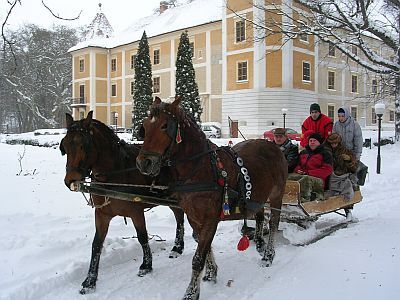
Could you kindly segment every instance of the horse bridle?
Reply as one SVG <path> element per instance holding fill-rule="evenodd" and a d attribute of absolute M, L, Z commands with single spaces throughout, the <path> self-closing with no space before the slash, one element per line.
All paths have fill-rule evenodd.
<path fill-rule="evenodd" d="M 76 132 L 80 133 L 83 137 L 83 149 L 84 151 L 86 156 L 90 151 L 92 147 L 93 139 L 93 135 L 91 131 L 84 128 L 78 123 L 72 125 L 71 126 L 68 130 L 68 132 Z M 78 166 L 79 167 L 66 167 L 66 172 L 71 172 L 75 171 L 79 173 L 85 178 L 90 176 L 92 169 L 92 167 L 83 163 L 81 160 Z M 67 154 L 66 153 L 61 140 L 60 146 L 60 150 L 62 154 L 63 155 Z"/>

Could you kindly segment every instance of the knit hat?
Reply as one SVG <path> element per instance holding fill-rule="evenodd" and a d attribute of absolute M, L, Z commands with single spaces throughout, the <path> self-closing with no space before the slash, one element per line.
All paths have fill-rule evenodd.
<path fill-rule="evenodd" d="M 315 103 L 314 103 L 310 105 L 310 113 L 313 111 L 319 111 L 317 112 L 321 113 L 321 110 L 319 104 Z"/>
<path fill-rule="evenodd" d="M 324 140 L 321 136 L 320 134 L 316 133 L 312 133 L 308 138 L 309 141 L 311 138 L 317 139 L 315 140 L 319 141 L 320 144 L 322 144 Z"/>
<path fill-rule="evenodd" d="M 345 111 L 342 107 L 338 109 L 338 114 L 341 113 L 345 114 Z"/>
<path fill-rule="evenodd" d="M 329 144 L 336 143 L 338 144 L 341 143 L 342 139 L 340 135 L 336 133 L 333 133 L 327 137 L 327 141 Z"/>
<path fill-rule="evenodd" d="M 276 128 L 273 133 L 275 134 L 273 135 L 281 135 L 286 136 L 286 130 L 283 128 Z"/>

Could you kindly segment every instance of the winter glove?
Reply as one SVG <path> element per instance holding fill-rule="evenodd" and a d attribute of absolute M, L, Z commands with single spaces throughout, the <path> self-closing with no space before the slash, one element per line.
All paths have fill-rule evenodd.
<path fill-rule="evenodd" d="M 342 154 L 341 156 L 344 161 L 350 161 L 351 159 L 351 157 L 347 154 Z"/>

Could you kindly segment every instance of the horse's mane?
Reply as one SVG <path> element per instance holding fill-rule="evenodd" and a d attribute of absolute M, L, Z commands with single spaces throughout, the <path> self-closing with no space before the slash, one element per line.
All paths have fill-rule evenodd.
<path fill-rule="evenodd" d="M 169 103 L 162 102 L 156 105 L 153 104 L 150 111 L 150 116 L 156 116 L 160 114 L 160 112 L 164 112 L 168 114 L 178 121 L 182 125 L 184 129 L 188 129 L 186 132 L 188 131 L 192 133 L 201 137 L 205 139 L 205 135 L 201 128 L 192 115 L 187 113 L 181 106 L 173 106 Z M 191 128 L 193 130 L 188 130 Z"/>

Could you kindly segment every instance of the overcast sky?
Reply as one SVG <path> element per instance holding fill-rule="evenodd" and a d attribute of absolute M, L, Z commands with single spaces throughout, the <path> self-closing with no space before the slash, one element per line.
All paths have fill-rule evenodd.
<path fill-rule="evenodd" d="M 99 10 L 98 4 L 102 2 L 102 11 L 106 16 L 111 24 L 115 32 L 123 30 L 139 18 L 152 14 L 153 10 L 159 6 L 160 0 L 44 0 L 46 4 L 57 14 L 66 18 L 71 18 L 76 16 L 82 11 L 80 18 L 76 21 L 64 22 L 56 19 L 50 13 L 42 4 L 42 0 L 21 0 L 21 5 L 17 4 L 8 22 L 9 27 L 13 29 L 25 23 L 33 23 L 47 28 L 52 26 L 52 24 L 61 24 L 75 26 L 85 25 L 89 24 Z M 6 0 L 0 0 L 0 19 L 3 24 L 7 12 L 10 6 Z"/>

